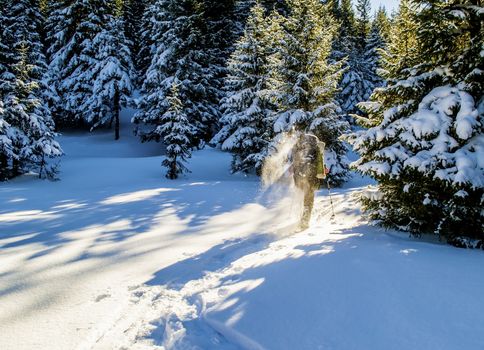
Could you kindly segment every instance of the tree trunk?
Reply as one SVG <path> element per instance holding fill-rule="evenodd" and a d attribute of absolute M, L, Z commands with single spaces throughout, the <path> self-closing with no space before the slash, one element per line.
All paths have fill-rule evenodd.
<path fill-rule="evenodd" d="M 39 174 L 39 179 L 42 179 L 42 170 L 43 172 L 46 164 L 45 159 L 45 157 L 43 153 L 42 158 L 40 165 Z M 47 173 L 46 176 L 47 178 Z"/>
<path fill-rule="evenodd" d="M 19 160 L 15 159 L 13 159 L 12 162 L 12 177 L 15 177 L 19 175 L 20 173 L 20 164 Z"/>
<path fill-rule="evenodd" d="M 114 110 L 115 128 L 115 140 L 119 140 L 120 136 L 120 122 L 119 118 L 120 108 L 120 96 L 119 91 L 117 86 L 116 85 L 115 91 L 113 105 Z"/>
<path fill-rule="evenodd" d="M 0 154 L 0 181 L 4 181 L 7 180 L 8 176 L 8 160 L 5 154 Z"/>

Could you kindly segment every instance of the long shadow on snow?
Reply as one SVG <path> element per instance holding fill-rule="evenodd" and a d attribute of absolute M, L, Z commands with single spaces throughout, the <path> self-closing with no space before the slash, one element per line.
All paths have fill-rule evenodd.
<path fill-rule="evenodd" d="M 14 199 L 23 196 L 32 199 L 20 202 L 13 202 L 8 209 L 3 209 L 1 215 L 13 215 L 18 212 L 27 211 L 27 215 L 19 221 L 12 220 L 0 223 L 0 241 L 5 240 L 18 239 L 0 244 L 0 249 L 4 252 L 34 243 L 42 246 L 25 259 L 32 260 L 54 253 L 80 237 L 71 238 L 70 234 L 82 233 L 92 228 L 98 231 L 91 243 L 65 264 L 72 263 L 94 257 L 112 257 L 108 262 L 104 261 L 99 264 L 115 264 L 120 251 L 115 248 L 99 253 L 88 252 L 91 248 L 112 242 L 122 242 L 157 226 L 163 227 L 163 220 L 175 217 L 181 222 L 186 223 L 186 227 L 172 233 L 173 239 L 180 235 L 202 235 L 200 228 L 213 217 L 225 212 L 233 211 L 243 206 L 243 203 L 235 202 L 230 195 L 233 184 L 218 182 L 207 183 L 203 186 L 191 186 L 190 182 L 179 181 L 174 183 L 162 183 L 157 187 L 133 187 L 128 191 L 119 192 L 114 189 L 108 193 L 87 193 L 72 200 L 72 196 L 67 193 L 58 194 L 54 191 L 50 197 L 45 196 L 43 189 L 37 190 L 38 193 L 21 193 L 28 190 L 28 186 L 15 191 L 1 191 L 0 195 L 10 202 Z M 123 196 L 140 191 L 157 190 L 161 188 L 167 190 L 143 200 L 122 202 Z M 0 292 L 0 296 L 10 294 L 23 285 L 12 285 L 11 287 Z M 148 250 L 123 256 L 119 259 L 125 259 L 152 252 Z M 28 217 L 31 211 L 51 215 L 46 217 Z M 250 198 L 253 185 L 246 189 L 242 200 Z M 212 190 L 226 195 L 213 197 Z M 36 274 L 51 267 L 47 266 L 36 270 Z M 6 271 L 0 277 L 8 276 L 14 271 Z M 114 203 L 106 204 L 111 199 Z M 118 204 L 116 198 L 120 199 Z"/>
<path fill-rule="evenodd" d="M 39 243 L 47 247 L 58 245 L 70 240 L 60 235 L 67 232 L 73 232 L 92 227 L 109 225 L 120 220 L 130 220 L 131 228 L 114 230 L 114 234 L 104 237 L 99 237 L 100 240 L 120 241 L 128 237 L 145 231 L 153 225 L 155 216 L 170 208 L 175 209 L 178 217 L 182 220 L 189 218 L 191 227 L 196 227 L 202 225 L 214 215 L 224 212 L 228 212 L 243 206 L 243 203 L 236 202 L 229 195 L 219 196 L 210 195 L 212 190 L 228 194 L 231 190 L 219 190 L 225 184 L 217 181 L 205 186 L 187 186 L 188 183 L 179 183 L 175 186 L 164 183 L 157 187 L 147 187 L 131 188 L 130 191 L 103 193 L 91 193 L 81 198 L 71 199 L 69 195 L 54 197 L 42 197 L 41 203 L 32 204 L 27 200 L 23 202 L 11 204 L 14 208 L 0 211 L 0 215 L 14 214 L 25 211 L 27 216 L 34 216 L 16 221 L 11 219 L 5 222 L 0 221 L 0 240 L 24 236 L 29 237 L 0 245 L 0 249 L 16 247 L 31 243 Z M 167 190 L 144 200 L 129 200 L 125 203 L 103 204 L 106 200 L 141 191 L 160 190 Z M 34 210 L 38 213 L 39 219 L 35 218 Z"/>
<path fill-rule="evenodd" d="M 223 233 L 230 227 L 223 222 L 210 222 L 215 218 L 223 218 L 226 212 L 231 222 L 236 217 L 240 225 L 244 225 L 244 210 L 237 211 L 254 198 L 258 187 L 249 182 L 241 182 L 236 190 L 233 183 L 213 181 L 198 183 L 183 181 L 162 182 L 157 186 L 131 186 L 128 191 L 124 186 L 122 193 L 117 187 L 102 191 L 87 191 L 75 197 L 71 194 L 53 191 L 49 197 L 44 194 L 50 192 L 44 188 L 30 188 L 21 184 L 16 189 L 0 190 L 1 203 L 10 203 L 0 211 L 0 215 L 11 215 L 9 220 L 0 221 L 0 253 L 12 255 L 20 248 L 34 244 L 31 254 L 28 248 L 26 261 L 34 261 L 46 255 L 56 257 L 56 251 L 69 246 L 71 242 L 76 244 L 93 233 L 95 238 L 90 243 L 61 262 L 42 263 L 32 271 L 26 272 L 12 268 L 3 272 L 0 278 L 7 278 L 14 273 L 17 277 L 9 283 L 9 287 L 0 291 L 0 297 L 26 289 L 31 289 L 42 283 L 51 283 L 44 278 L 41 282 L 36 276 L 61 264 L 66 267 L 86 259 L 108 257 L 110 259 L 94 259 L 95 263 L 83 268 L 80 272 L 64 276 L 74 287 L 77 278 L 96 272 L 99 267 L 106 268 L 160 249 L 165 249 L 180 236 L 195 235 L 199 236 Z M 134 252 L 125 252 L 121 246 L 115 244 L 99 253 L 98 245 L 125 242 L 152 229 L 164 230 L 164 221 L 175 219 L 184 225 L 170 232 L 171 220 L 167 224 L 168 235 L 161 233 L 167 242 L 156 243 L 153 248 L 152 242 L 156 235 L 146 244 Z M 30 304 L 18 309 L 15 315 L 0 317 L 0 322 L 11 322 L 13 317 L 24 317 L 36 313 L 41 299 L 54 303 L 57 298 L 62 298 L 62 293 L 52 290 L 49 294 L 39 297 Z M 160 188 L 168 190 L 141 200 L 123 202 L 123 198 L 139 191 L 159 190 Z M 14 221 L 20 211 L 30 211 L 24 216 L 20 215 L 20 220 Z M 32 210 L 37 211 L 37 216 L 29 216 Z M 29 200 L 17 201 L 16 198 L 25 198 Z M 88 232 L 94 226 L 96 233 Z"/>

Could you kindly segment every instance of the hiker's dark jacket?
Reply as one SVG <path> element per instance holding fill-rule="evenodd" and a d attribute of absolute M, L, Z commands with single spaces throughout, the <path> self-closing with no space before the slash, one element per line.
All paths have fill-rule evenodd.
<path fill-rule="evenodd" d="M 319 181 L 316 175 L 323 173 L 323 165 L 322 156 L 316 136 L 306 134 L 298 139 L 293 151 L 293 167 L 294 177 L 296 184 L 305 182 L 315 188 L 319 186 Z"/>

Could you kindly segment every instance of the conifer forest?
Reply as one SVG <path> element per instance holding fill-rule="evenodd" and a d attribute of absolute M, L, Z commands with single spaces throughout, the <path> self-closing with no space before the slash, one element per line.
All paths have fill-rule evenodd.
<path fill-rule="evenodd" d="M 0 0 L 0 349 L 149 349 L 388 350 L 438 349 L 443 350 L 483 350 L 484 298 L 484 1 L 475 0 Z"/>

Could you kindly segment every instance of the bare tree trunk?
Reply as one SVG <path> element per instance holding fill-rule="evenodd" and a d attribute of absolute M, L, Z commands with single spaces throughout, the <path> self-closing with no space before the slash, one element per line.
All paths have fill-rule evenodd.
<path fill-rule="evenodd" d="M 12 177 L 15 177 L 19 175 L 20 173 L 20 164 L 19 160 L 15 159 L 13 159 L 12 162 Z"/>
<path fill-rule="evenodd" d="M 42 177 L 42 170 L 43 172 L 46 164 L 45 159 L 45 155 L 42 155 L 42 158 L 40 166 L 39 175 L 39 179 L 43 178 Z M 46 176 L 47 178 L 47 173 Z"/>
<path fill-rule="evenodd" d="M 116 85 L 115 91 L 113 105 L 114 112 L 115 126 L 115 140 L 119 140 L 120 136 L 120 122 L 119 118 L 120 108 L 120 96 L 118 87 Z"/>
<path fill-rule="evenodd" d="M 7 180 L 8 176 L 8 160 L 6 156 L 7 155 L 1 154 L 0 157 L 0 181 L 4 181 Z"/>

